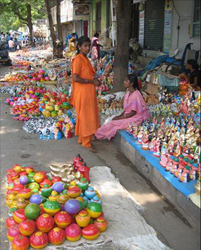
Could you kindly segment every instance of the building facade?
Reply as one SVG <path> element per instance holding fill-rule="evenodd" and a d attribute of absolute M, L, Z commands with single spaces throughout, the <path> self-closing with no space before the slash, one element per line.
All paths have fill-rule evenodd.
<path fill-rule="evenodd" d="M 111 2 L 115 0 L 92 0 L 90 7 L 90 37 L 92 37 L 97 31 L 100 35 L 100 39 L 102 44 L 106 47 L 111 47 L 112 43 L 112 39 L 111 35 L 112 31 L 111 26 L 112 28 L 112 11 L 111 6 L 113 6 Z"/>
<path fill-rule="evenodd" d="M 65 0 L 61 2 L 61 8 L 60 6 L 61 11 L 60 16 L 61 14 L 61 20 L 62 30 L 63 40 L 65 41 L 67 35 L 72 33 L 75 32 L 77 33 L 79 37 L 83 35 L 84 35 L 88 36 L 89 32 L 89 5 L 91 1 L 85 0 L 81 1 Z M 51 9 L 51 11 L 53 19 L 53 23 L 56 27 L 57 20 L 56 22 L 56 6 Z"/>
<path fill-rule="evenodd" d="M 148 0 L 144 1 L 138 0 L 133 0 L 133 9 L 135 17 L 133 19 L 135 23 L 132 24 L 132 29 L 138 32 L 132 32 L 138 40 L 142 47 L 148 54 L 154 51 L 160 53 L 170 53 L 177 49 L 179 50 L 181 56 L 184 50 L 185 46 L 189 43 L 193 43 L 192 49 L 196 50 L 200 50 L 200 41 L 201 5 L 200 0 L 193 0 L 189 1 L 183 0 Z"/>

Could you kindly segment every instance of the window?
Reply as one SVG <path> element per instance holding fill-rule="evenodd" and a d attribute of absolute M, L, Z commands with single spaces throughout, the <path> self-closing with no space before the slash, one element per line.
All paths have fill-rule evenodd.
<path fill-rule="evenodd" d="M 201 20 L 201 4 L 200 0 L 194 0 L 194 12 L 193 21 L 192 36 L 194 37 L 198 37 L 200 36 Z"/>

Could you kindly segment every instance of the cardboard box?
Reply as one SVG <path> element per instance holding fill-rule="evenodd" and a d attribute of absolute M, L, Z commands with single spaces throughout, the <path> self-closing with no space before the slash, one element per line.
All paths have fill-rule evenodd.
<path fill-rule="evenodd" d="M 146 83 L 145 86 L 145 92 L 151 95 L 157 95 L 159 90 L 159 86 L 155 84 L 151 83 Z"/>

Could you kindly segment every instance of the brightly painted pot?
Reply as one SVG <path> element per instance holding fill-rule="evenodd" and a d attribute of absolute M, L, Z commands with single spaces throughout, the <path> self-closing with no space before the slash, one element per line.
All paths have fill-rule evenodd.
<path fill-rule="evenodd" d="M 51 194 L 48 199 L 51 201 L 57 201 L 60 196 L 56 191 L 52 191 Z"/>
<path fill-rule="evenodd" d="M 57 226 L 61 228 L 65 228 L 70 224 L 72 223 L 72 217 L 65 211 L 61 211 L 59 212 L 54 216 L 54 220 Z"/>
<path fill-rule="evenodd" d="M 29 246 L 29 240 L 26 236 L 22 235 L 17 235 L 19 236 L 16 236 L 12 242 L 12 244 L 11 245 L 13 250 L 28 250 Z"/>
<path fill-rule="evenodd" d="M 77 186 L 73 187 L 70 187 L 67 191 L 67 195 L 71 197 L 71 198 L 75 198 L 79 196 L 80 196 L 81 192 L 81 189 Z"/>
<path fill-rule="evenodd" d="M 32 182 L 34 183 L 30 183 L 28 186 L 29 189 L 34 190 L 35 189 L 39 189 L 40 186 L 39 185 L 37 182 Z"/>
<path fill-rule="evenodd" d="M 20 197 L 24 198 L 25 199 L 29 199 L 30 198 L 32 194 L 32 190 L 27 188 L 25 188 L 23 189 L 18 191 L 17 195 Z"/>
<path fill-rule="evenodd" d="M 90 240 L 94 240 L 98 238 L 100 234 L 100 231 L 98 227 L 94 224 L 89 224 L 89 225 L 83 228 L 82 231 L 82 235 L 85 239 Z"/>
<path fill-rule="evenodd" d="M 48 200 L 44 203 L 43 208 L 45 211 L 47 213 L 51 215 L 55 215 L 56 213 L 60 211 L 61 207 L 59 202 L 55 201 L 52 201 Z"/>
<path fill-rule="evenodd" d="M 27 205 L 25 209 L 25 214 L 28 219 L 35 220 L 37 219 L 41 212 L 39 205 L 35 203 L 31 203 Z"/>
<path fill-rule="evenodd" d="M 19 226 L 17 225 L 11 225 L 13 226 L 9 227 L 7 234 L 7 239 L 8 237 L 9 241 L 13 241 L 13 240 L 16 236 L 21 235 L 20 231 L 19 230 Z"/>
<path fill-rule="evenodd" d="M 52 190 L 58 192 L 56 193 L 61 193 L 64 189 L 65 188 L 65 184 L 61 182 L 55 182 L 52 186 Z"/>
<path fill-rule="evenodd" d="M 45 175 L 43 173 L 39 172 L 37 172 L 34 176 L 33 178 L 35 182 L 39 183 L 43 181 L 45 177 Z"/>
<path fill-rule="evenodd" d="M 45 187 L 41 189 L 41 195 L 47 198 L 51 195 L 52 191 L 52 187 L 46 187 L 48 188 Z"/>
<path fill-rule="evenodd" d="M 42 188 L 46 186 L 47 187 L 53 186 L 52 185 L 52 181 L 46 178 L 47 179 L 45 179 L 41 182 L 40 183 L 40 187 L 42 187 Z"/>
<path fill-rule="evenodd" d="M 81 229 L 77 224 L 73 223 L 71 224 L 70 225 L 66 227 L 65 231 L 66 239 L 69 241 L 73 242 L 78 241 L 81 237 Z"/>
<path fill-rule="evenodd" d="M 86 179 L 85 178 L 81 178 L 78 183 L 77 185 L 80 189 L 85 190 L 88 188 L 88 183 Z"/>
<path fill-rule="evenodd" d="M 86 211 L 87 209 L 88 214 L 93 218 L 97 218 L 101 215 L 102 211 L 102 207 L 101 204 L 93 202 L 90 202 L 87 206 Z"/>
<path fill-rule="evenodd" d="M 61 204 L 63 204 L 63 206 L 66 202 L 67 201 L 71 198 L 66 194 L 61 193 L 57 201 Z"/>
<path fill-rule="evenodd" d="M 102 204 L 102 202 L 99 198 L 99 197 L 95 195 L 91 200 L 91 202 L 93 202 L 97 203 Z"/>
<path fill-rule="evenodd" d="M 88 189 L 84 191 L 86 192 L 84 193 L 85 195 L 88 199 L 92 199 L 96 194 L 94 188 L 92 187 L 88 187 Z"/>
<path fill-rule="evenodd" d="M 62 244 L 65 239 L 65 232 L 62 228 L 56 227 L 54 228 L 48 233 L 48 237 L 51 244 L 52 243 L 54 245 L 58 245 Z"/>
<path fill-rule="evenodd" d="M 27 219 L 25 220 L 20 222 L 19 226 L 19 230 L 22 235 L 29 236 L 34 232 L 36 228 L 36 224 L 35 221 Z"/>
<path fill-rule="evenodd" d="M 46 233 L 42 232 L 37 232 L 33 233 L 30 237 L 30 244 L 33 248 L 40 249 L 44 248 L 48 243 L 48 237 Z"/>
<path fill-rule="evenodd" d="M 17 221 L 18 225 L 20 222 L 26 219 L 25 210 L 26 209 L 20 209 L 16 210 L 13 214 L 13 217 L 16 223 Z"/>
<path fill-rule="evenodd" d="M 27 206 L 29 202 L 23 198 L 21 197 L 19 197 L 16 201 L 16 207 L 19 209 L 23 209 Z"/>
<path fill-rule="evenodd" d="M 42 232 L 48 232 L 53 228 L 54 224 L 54 220 L 52 216 L 48 214 L 45 213 L 41 215 L 37 218 L 36 223 L 38 229 Z"/>
<path fill-rule="evenodd" d="M 77 214 L 80 210 L 80 202 L 78 200 L 70 199 L 65 203 L 65 208 L 66 212 L 68 212 L 70 214 Z"/>
<path fill-rule="evenodd" d="M 108 226 L 108 221 L 104 219 L 104 217 L 102 214 L 101 216 L 97 218 L 94 222 L 95 225 L 99 228 L 100 232 L 105 232 Z"/>
<path fill-rule="evenodd" d="M 77 216 L 76 215 L 75 219 L 77 223 L 80 227 L 85 227 L 89 224 L 91 216 L 90 218 L 90 216 L 87 212 L 86 210 L 81 210 Z"/>
<path fill-rule="evenodd" d="M 17 224 L 14 219 L 12 215 L 10 218 L 9 216 L 6 220 L 6 227 L 8 228 L 14 225 L 18 225 Z"/>

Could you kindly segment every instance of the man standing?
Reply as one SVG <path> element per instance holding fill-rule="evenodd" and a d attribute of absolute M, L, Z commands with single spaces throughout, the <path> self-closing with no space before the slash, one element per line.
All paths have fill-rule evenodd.
<path fill-rule="evenodd" d="M 10 33 L 7 33 L 7 38 L 6 36 L 7 45 L 8 43 L 11 38 Z"/>
<path fill-rule="evenodd" d="M 14 45 L 13 38 L 9 38 L 11 39 L 8 41 L 9 50 L 10 52 L 14 52 Z"/>

